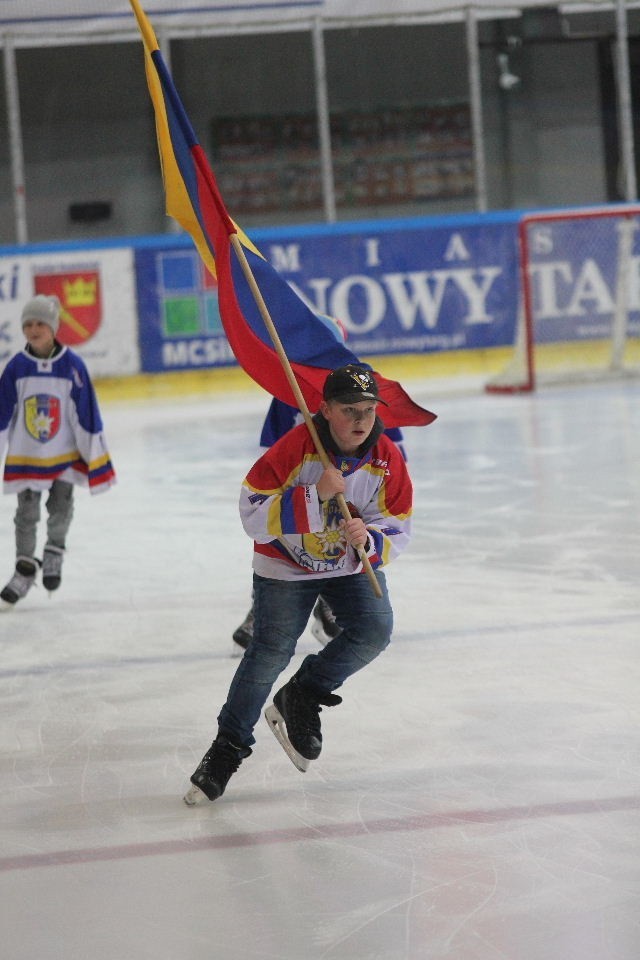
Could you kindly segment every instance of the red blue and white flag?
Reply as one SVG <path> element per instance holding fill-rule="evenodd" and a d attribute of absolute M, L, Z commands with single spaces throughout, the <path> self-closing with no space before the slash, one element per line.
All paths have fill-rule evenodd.
<path fill-rule="evenodd" d="M 294 406 L 296 400 L 284 369 L 230 240 L 231 234 L 236 234 L 308 408 L 314 413 L 319 407 L 324 381 L 331 370 L 349 363 L 360 363 L 358 357 L 350 351 L 331 324 L 317 316 L 268 262 L 228 214 L 206 156 L 197 138 L 162 57 L 153 29 L 137 0 L 130 0 L 143 38 L 147 81 L 155 113 L 157 135 L 166 199 L 166 210 L 192 237 L 200 255 L 212 275 L 217 278 L 220 314 L 227 338 L 237 360 L 247 374 L 270 394 Z M 386 379 L 375 372 L 380 394 L 389 406 L 380 406 L 379 412 L 386 426 L 426 425 L 435 419 L 435 415 L 415 403 L 397 382 Z"/>

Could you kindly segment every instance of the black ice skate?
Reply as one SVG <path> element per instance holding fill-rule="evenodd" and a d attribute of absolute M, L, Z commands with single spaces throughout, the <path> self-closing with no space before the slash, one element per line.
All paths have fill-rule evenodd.
<path fill-rule="evenodd" d="M 294 676 L 288 683 L 277 692 L 272 705 L 266 709 L 265 716 L 270 728 L 293 763 L 302 773 L 308 769 L 309 761 L 317 759 L 322 749 L 322 740 L 320 719 L 321 705 L 334 706 L 342 702 L 342 698 L 335 694 L 319 692 L 303 686 Z"/>
<path fill-rule="evenodd" d="M 242 652 L 247 648 L 253 637 L 254 613 L 253 604 L 243 622 L 233 633 L 232 637 L 234 642 L 234 647 L 233 651 L 234 655 L 238 656 L 242 655 Z"/>
<path fill-rule="evenodd" d="M 192 785 L 184 796 L 184 802 L 189 805 L 194 805 L 205 799 L 215 800 L 223 794 L 230 778 L 238 769 L 243 759 L 251 755 L 252 751 L 249 747 L 239 747 L 230 742 L 225 736 L 218 735 L 190 779 Z"/>
<path fill-rule="evenodd" d="M 331 609 L 326 600 L 321 596 L 319 596 L 313 611 L 313 620 L 311 628 L 312 635 L 323 647 L 343 631 L 338 625 Z"/>
<path fill-rule="evenodd" d="M 59 588 L 61 581 L 61 571 L 64 554 L 64 549 L 51 545 L 46 545 L 43 554 L 42 571 L 43 585 L 47 591 L 52 592 Z"/>
<path fill-rule="evenodd" d="M 8 604 L 14 605 L 19 600 L 25 597 L 30 588 L 34 584 L 38 561 L 32 558 L 20 557 L 17 560 L 15 570 L 11 579 L 0 593 L 0 598 Z"/>

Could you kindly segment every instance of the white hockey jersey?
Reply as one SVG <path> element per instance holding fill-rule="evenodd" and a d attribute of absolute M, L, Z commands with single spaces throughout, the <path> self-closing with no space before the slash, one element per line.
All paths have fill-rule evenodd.
<path fill-rule="evenodd" d="M 59 353 L 50 359 L 38 358 L 24 349 L 9 361 L 0 377 L 0 463 L 6 451 L 3 480 L 5 493 L 17 493 L 25 489 L 41 490 L 48 489 L 56 478 L 87 487 L 94 493 L 108 489 L 115 481 L 115 474 L 103 434 L 103 426 L 94 389 L 83 360 L 64 345 Z"/>

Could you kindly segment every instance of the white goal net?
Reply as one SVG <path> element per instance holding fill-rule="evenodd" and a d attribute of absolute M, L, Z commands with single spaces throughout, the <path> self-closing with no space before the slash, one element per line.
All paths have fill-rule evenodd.
<path fill-rule="evenodd" d="M 533 390 L 536 384 L 627 375 L 640 372 L 640 206 L 613 206 L 526 216 L 519 223 L 521 300 L 512 357 L 506 368 L 488 382 L 485 389 L 490 392 L 516 392 Z"/>

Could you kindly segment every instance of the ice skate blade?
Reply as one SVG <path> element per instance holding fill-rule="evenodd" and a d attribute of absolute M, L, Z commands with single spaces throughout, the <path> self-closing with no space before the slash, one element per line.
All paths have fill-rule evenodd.
<path fill-rule="evenodd" d="M 292 745 L 289 740 L 286 733 L 286 726 L 282 716 L 276 706 L 273 704 L 265 710 L 265 718 L 272 732 L 296 768 L 301 772 L 306 772 L 309 766 L 310 761 L 299 754 Z"/>
<path fill-rule="evenodd" d="M 208 799 L 204 792 L 197 786 L 192 784 L 186 793 L 183 798 L 185 804 L 189 806 L 195 806 L 207 801 L 208 803 Z"/>

